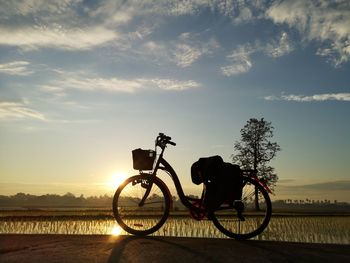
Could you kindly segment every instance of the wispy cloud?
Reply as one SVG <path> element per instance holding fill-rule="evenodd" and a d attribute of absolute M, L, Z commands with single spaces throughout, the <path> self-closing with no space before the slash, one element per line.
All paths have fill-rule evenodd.
<path fill-rule="evenodd" d="M 202 55 L 202 51 L 199 49 L 186 44 L 178 44 L 174 53 L 174 60 L 177 65 L 181 67 L 187 67 L 189 66 Z"/>
<path fill-rule="evenodd" d="M 228 76 L 236 75 L 248 72 L 252 66 L 252 62 L 250 56 L 251 54 L 255 52 L 254 48 L 252 48 L 250 44 L 245 44 L 247 45 L 242 45 L 240 46 L 229 55 L 228 55 L 226 59 L 230 61 L 230 65 L 225 66 L 221 67 L 221 71 L 223 75 Z"/>
<path fill-rule="evenodd" d="M 191 33 L 187 32 L 181 34 L 178 41 L 175 45 L 175 49 L 173 53 L 173 61 L 179 66 L 184 68 L 190 66 L 194 62 L 200 58 L 201 56 L 210 54 L 221 45 L 213 38 L 208 41 L 201 41 L 198 35 Z"/>
<path fill-rule="evenodd" d="M 327 101 L 331 100 L 340 101 L 350 101 L 350 93 L 332 93 L 328 94 L 317 94 L 309 96 L 303 95 L 292 95 L 294 94 L 289 95 L 273 96 L 275 95 L 269 96 L 265 96 L 264 99 L 267 100 L 276 100 L 291 101 L 302 102 L 323 101 Z"/>
<path fill-rule="evenodd" d="M 350 189 L 350 180 L 341 180 L 337 181 L 334 181 L 322 183 L 311 184 L 294 186 L 295 188 L 300 188 L 314 190 L 345 190 L 349 191 Z M 294 187 L 293 186 L 289 186 L 292 187 Z"/>
<path fill-rule="evenodd" d="M 277 42 L 273 40 L 269 43 L 268 42 L 265 48 L 264 48 L 266 53 L 272 57 L 277 58 L 285 55 L 291 52 L 294 48 L 292 43 L 287 33 L 286 32 L 282 32 L 280 37 Z"/>
<path fill-rule="evenodd" d="M 171 91 L 169 90 L 177 91 L 181 91 L 201 87 L 200 83 L 197 82 L 192 80 L 184 81 L 177 80 L 173 79 L 163 79 L 155 78 L 153 79 L 138 79 L 139 82 L 142 83 L 146 84 L 146 86 L 155 87 L 162 90 L 166 90 Z"/>
<path fill-rule="evenodd" d="M 292 1 L 277 1 L 267 10 L 266 14 L 268 18 L 272 19 L 276 24 L 283 23 L 295 28 L 300 32 L 305 41 L 316 41 L 321 43 L 325 46 L 318 49 L 317 53 L 318 55 L 327 57 L 330 62 L 336 67 L 350 60 L 350 8 L 348 0 L 340 0 L 335 2 L 331 1 L 322 1 L 318 0 L 314 1 L 294 0 Z"/>
<path fill-rule="evenodd" d="M 151 78 L 137 78 L 133 79 L 111 78 L 92 77 L 85 73 L 67 73 L 62 75 L 64 76 L 69 75 L 66 77 L 62 77 L 62 79 L 51 81 L 50 83 L 41 86 L 41 90 L 55 94 L 67 94 L 63 91 L 70 89 L 75 89 L 85 91 L 94 91 L 117 92 L 121 92 L 132 93 L 140 90 L 155 89 L 179 91 L 196 88 L 201 86 L 200 83 L 193 80 L 187 80 L 185 81 L 173 79 Z"/>
<path fill-rule="evenodd" d="M 285 181 L 279 186 L 285 189 L 296 190 L 302 191 L 309 190 L 313 190 L 336 191 L 340 191 L 344 190 L 349 191 L 350 189 L 350 180 L 337 180 L 325 182 L 311 183 L 300 183 L 300 181 L 292 180 L 291 182 L 287 182 Z"/>
<path fill-rule="evenodd" d="M 173 40 L 167 41 L 158 41 L 150 40 L 143 43 L 131 50 L 133 52 L 137 54 L 138 58 L 143 57 L 148 60 L 159 61 L 176 64 L 179 68 L 186 68 L 190 66 L 198 60 L 203 57 L 212 55 L 216 50 L 220 48 L 219 42 L 213 37 L 207 38 L 199 33 L 195 33 L 183 32 Z"/>
<path fill-rule="evenodd" d="M 28 67 L 30 64 L 29 62 L 25 61 L 15 61 L 7 63 L 1 64 L 0 65 L 0 73 L 12 75 L 19 75 L 26 76 L 32 74 L 33 72 L 32 70 L 28 69 Z"/>
<path fill-rule="evenodd" d="M 156 0 L 152 2 L 158 6 L 152 10 L 154 10 L 161 13 L 175 16 L 186 15 L 195 15 L 202 10 L 210 10 L 221 15 L 231 18 L 235 24 L 248 22 L 256 19 L 261 17 L 263 12 L 261 11 L 265 10 L 265 1 L 253 1 L 247 0 L 233 1 L 212 0 L 210 1 L 206 0 L 184 1 L 173 0 L 163 1 L 158 1 Z"/>
<path fill-rule="evenodd" d="M 45 121 L 46 117 L 41 113 L 29 107 L 24 103 L 14 102 L 8 102 L 4 101 L 6 102 L 0 102 L 0 119 L 27 119 L 25 118 L 34 119 Z"/>
<path fill-rule="evenodd" d="M 15 0 L 13 1 L 7 1 L 3 2 L 0 10 L 0 45 L 11 46 L 17 47 L 23 50 L 33 50 L 41 48 L 50 48 L 68 50 L 88 50 L 94 47 L 103 45 L 112 41 L 118 38 L 119 34 L 116 28 L 106 24 L 104 18 L 93 16 L 89 5 L 79 0 L 66 0 L 62 1 L 58 0 L 47 1 L 39 0 L 29 0 L 27 1 Z"/>
<path fill-rule="evenodd" d="M 3 16 L 10 15 L 19 15 L 23 16 L 41 13 L 42 14 L 48 13 L 49 15 L 56 14 L 64 14 L 79 4 L 80 0 L 53 0 L 49 1 L 39 0 L 28 0 L 24 1 L 18 0 L 14 0 L 12 1 L 3 1 L 2 4 L 3 9 L 0 12 Z"/>
<path fill-rule="evenodd" d="M 73 76 L 60 80 L 54 81 L 49 85 L 55 94 L 57 89 L 57 91 L 68 89 L 76 89 L 88 91 L 101 91 L 122 92 L 133 92 L 137 89 L 143 88 L 139 82 L 115 78 L 95 78 L 79 76 Z M 48 89 L 45 90 L 49 91 Z"/>
<path fill-rule="evenodd" d="M 52 48 L 68 50 L 87 50 L 106 43 L 117 38 L 117 33 L 111 30 L 98 26 L 87 28 L 67 28 L 57 25 L 45 26 L 23 27 L 13 29 L 0 27 L 0 45 L 16 46 L 26 50 L 30 50 L 44 47 L 47 48 Z"/>
<path fill-rule="evenodd" d="M 148 17 L 156 17 L 160 19 L 170 16 L 197 15 L 207 11 L 224 16 L 232 20 L 234 27 L 238 24 L 251 22 L 261 19 L 267 19 L 272 21 L 276 24 L 287 24 L 290 28 L 298 30 L 303 41 L 308 42 L 312 41 L 319 44 L 316 54 L 327 58 L 334 66 L 338 67 L 350 60 L 350 8 L 347 0 L 329 1 L 318 0 L 312 1 L 296 0 L 266 1 L 255 1 L 243 0 L 239 1 L 205 0 L 186 1 L 166 0 L 161 1 L 155 0 L 139 1 L 135 0 L 125 1 L 103 0 L 93 4 L 89 1 L 71 0 L 53 0 L 49 1 L 37 0 L 18 1 L 3 1 L 0 13 L 0 45 L 16 46 L 26 50 L 42 48 L 51 48 L 69 50 L 88 50 L 101 45 L 113 44 L 120 48 L 134 48 L 133 38 L 138 37 L 143 38 L 150 34 L 149 27 L 145 26 L 146 31 L 138 29 L 133 32 L 126 32 L 138 22 L 150 21 Z M 191 65 L 210 50 L 205 44 L 192 43 L 183 41 L 171 46 L 172 59 L 179 67 L 187 67 Z M 266 53 L 273 57 L 280 57 L 294 49 L 286 33 L 278 40 L 266 45 Z M 228 76 L 248 72 L 250 67 L 246 62 L 240 63 L 236 62 L 222 67 L 222 73 Z M 154 25 L 160 23 L 150 22 Z"/>
<path fill-rule="evenodd" d="M 266 54 L 273 58 L 277 58 L 285 55 L 293 51 L 294 47 L 292 42 L 286 32 L 282 32 L 278 38 L 270 40 L 266 42 L 256 41 L 252 44 L 248 43 L 239 46 L 231 52 L 231 54 L 227 55 L 226 58 L 231 64 L 221 67 L 221 73 L 225 76 L 229 76 L 243 74 L 249 72 L 253 65 L 252 55 L 257 53 Z"/>

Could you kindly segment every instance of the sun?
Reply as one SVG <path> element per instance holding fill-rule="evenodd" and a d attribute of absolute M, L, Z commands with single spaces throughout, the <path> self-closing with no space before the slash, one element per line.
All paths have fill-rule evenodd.
<path fill-rule="evenodd" d="M 127 173 L 122 171 L 116 171 L 118 172 L 113 172 L 107 183 L 107 187 L 113 190 L 115 190 L 129 177 Z"/>

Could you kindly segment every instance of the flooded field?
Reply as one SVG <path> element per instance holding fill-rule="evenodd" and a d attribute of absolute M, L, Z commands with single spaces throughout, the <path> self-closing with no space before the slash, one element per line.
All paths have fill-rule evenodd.
<path fill-rule="evenodd" d="M 259 240 L 284 241 L 318 243 L 346 244 L 350 244 L 350 216 L 273 216 L 268 227 L 263 233 L 255 238 Z M 68 218 L 63 218 L 23 217 L 20 219 L 8 219 L 2 218 L 0 221 L 0 234 L 81 234 L 85 235 L 94 234 L 126 235 L 127 233 L 122 230 L 113 219 L 107 217 L 99 219 L 94 218 L 86 219 L 74 219 L 74 217 Z M 191 237 L 225 238 L 227 237 L 217 230 L 211 221 L 206 220 L 200 221 L 196 221 L 188 217 L 180 217 L 170 217 L 162 228 L 153 235 L 158 236 Z M 153 219 L 143 219 L 143 223 L 147 223 L 147 220 Z"/>

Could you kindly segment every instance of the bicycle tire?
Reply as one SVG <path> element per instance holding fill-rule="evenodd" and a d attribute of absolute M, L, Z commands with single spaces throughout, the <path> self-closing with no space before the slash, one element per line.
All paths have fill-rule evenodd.
<path fill-rule="evenodd" d="M 113 200 L 113 214 L 119 226 L 127 232 L 134 235 L 143 236 L 151 234 L 159 229 L 165 222 L 169 216 L 170 202 L 169 190 L 162 180 L 156 177 L 150 177 L 150 175 L 136 175 L 125 180 L 118 188 L 115 193 Z M 152 188 L 143 206 L 139 206 L 140 201 L 150 184 Z"/>
<path fill-rule="evenodd" d="M 251 238 L 261 234 L 268 225 L 271 218 L 272 210 L 271 201 L 267 191 L 255 180 L 249 177 L 244 177 L 244 185 L 242 193 L 242 198 L 240 201 L 244 208 L 241 213 L 242 217 L 240 218 L 237 209 L 231 206 L 223 204 L 221 207 L 210 214 L 210 218 L 219 231 L 230 237 L 238 240 L 242 240 Z M 255 204 L 255 199 L 256 197 L 255 190 L 259 199 L 258 205 Z M 254 193 L 250 192 L 254 190 Z M 256 206 L 258 206 L 258 210 Z"/>

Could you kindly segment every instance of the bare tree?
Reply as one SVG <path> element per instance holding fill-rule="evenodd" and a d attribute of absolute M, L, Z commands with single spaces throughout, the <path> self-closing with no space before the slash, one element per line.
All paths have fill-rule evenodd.
<path fill-rule="evenodd" d="M 267 121 L 262 118 L 259 120 L 254 118 L 250 118 L 240 132 L 241 134 L 241 140 L 234 143 L 234 153 L 232 157 L 233 162 L 239 164 L 244 169 L 252 169 L 258 171 L 259 178 L 272 188 L 274 187 L 279 177 L 274 172 L 274 168 L 267 164 L 276 156 L 277 152 L 281 150 L 280 146 L 275 142 L 270 141 L 273 136 L 274 127 Z"/>

